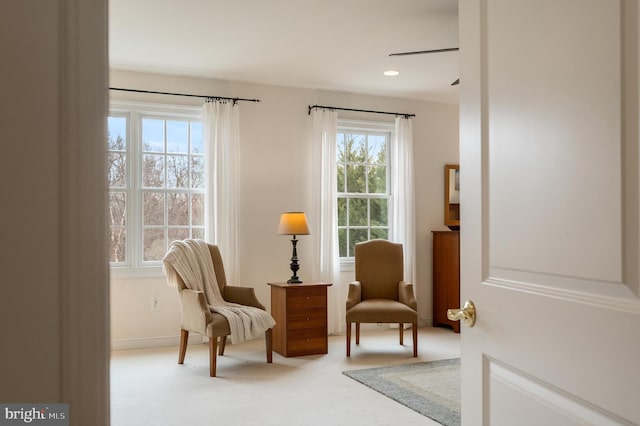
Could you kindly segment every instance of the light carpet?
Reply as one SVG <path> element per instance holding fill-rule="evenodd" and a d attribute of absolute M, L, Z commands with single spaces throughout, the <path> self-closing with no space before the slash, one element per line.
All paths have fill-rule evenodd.
<path fill-rule="evenodd" d="M 213 425 L 252 426 L 438 426 L 438 423 L 342 374 L 344 371 L 460 357 L 460 335 L 447 328 L 419 327 L 419 357 L 412 358 L 412 344 L 398 345 L 398 329 L 383 328 L 376 330 L 367 330 L 363 327 L 360 344 L 352 347 L 351 357 L 346 357 L 344 335 L 330 335 L 328 354 L 286 358 L 274 352 L 272 365 L 265 362 L 265 339 L 258 339 L 236 345 L 229 345 L 224 356 L 218 356 L 218 378 L 209 378 L 209 360 L 208 345 L 198 343 L 197 335 L 192 337 L 183 366 L 177 363 L 178 346 L 114 351 L 111 360 L 111 426 L 209 426 Z"/>
<path fill-rule="evenodd" d="M 393 366 L 346 371 L 342 372 L 347 376 L 439 423 L 446 426 L 455 426 L 460 425 L 460 358 L 450 359 Z"/>

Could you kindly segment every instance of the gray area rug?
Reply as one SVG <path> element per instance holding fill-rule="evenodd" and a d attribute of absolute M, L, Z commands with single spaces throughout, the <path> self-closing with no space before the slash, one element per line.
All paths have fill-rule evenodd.
<path fill-rule="evenodd" d="M 453 359 L 424 362 L 385 367 L 346 371 L 343 374 L 375 390 L 388 397 L 445 426 L 460 426 L 460 358 Z"/>

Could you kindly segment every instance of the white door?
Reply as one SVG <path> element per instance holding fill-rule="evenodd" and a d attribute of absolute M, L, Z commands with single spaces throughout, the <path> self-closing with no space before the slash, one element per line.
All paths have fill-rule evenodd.
<path fill-rule="evenodd" d="M 460 0 L 460 73 L 461 273 L 461 297 L 476 302 L 477 320 L 475 327 L 462 326 L 462 425 L 571 425 L 640 424 L 639 139 L 638 0 Z"/>

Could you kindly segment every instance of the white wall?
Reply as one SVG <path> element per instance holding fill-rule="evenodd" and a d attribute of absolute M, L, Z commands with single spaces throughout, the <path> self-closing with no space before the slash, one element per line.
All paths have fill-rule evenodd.
<path fill-rule="evenodd" d="M 260 103 L 240 103 L 241 163 L 240 189 L 239 248 L 242 267 L 238 285 L 255 287 L 258 298 L 269 308 L 270 302 L 268 281 L 284 281 L 290 276 L 289 263 L 291 244 L 288 237 L 275 235 L 280 212 L 294 210 L 311 211 L 310 181 L 311 155 L 310 141 L 311 125 L 307 110 L 308 105 L 318 104 L 351 108 L 414 113 L 414 143 L 416 191 L 417 290 L 419 316 L 422 323 L 431 325 L 431 229 L 443 229 L 444 164 L 458 162 L 458 105 L 305 89 L 136 73 L 113 70 L 110 85 L 116 87 L 261 99 Z M 111 331 L 114 348 L 171 344 L 177 342 L 179 322 L 179 307 L 175 289 L 168 287 L 163 276 L 149 278 L 112 278 L 111 295 L 112 317 Z M 198 99 L 126 93 L 111 91 L 112 99 L 119 99 L 199 105 L 202 101 Z M 310 265 L 315 256 L 311 251 L 313 235 L 299 237 L 298 252 L 301 263 L 299 274 L 303 280 L 310 280 Z M 393 121 L 393 116 L 340 112 L 341 118 Z M 151 311 L 151 300 L 155 295 L 160 299 L 160 309 Z M 353 279 L 353 273 L 343 273 L 345 283 Z"/>

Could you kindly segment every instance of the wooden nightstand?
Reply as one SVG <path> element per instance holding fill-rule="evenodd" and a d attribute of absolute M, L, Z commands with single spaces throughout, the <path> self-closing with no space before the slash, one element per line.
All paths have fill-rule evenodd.
<path fill-rule="evenodd" d="M 268 283 L 271 287 L 271 313 L 276 322 L 272 335 L 273 343 L 273 350 L 286 357 L 307 355 L 324 354 L 328 353 L 327 304 L 327 289 L 330 283 L 302 283 L 298 284 L 276 283 Z"/>

